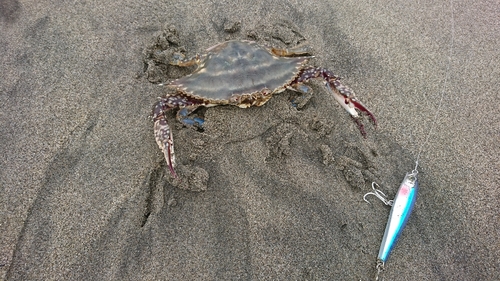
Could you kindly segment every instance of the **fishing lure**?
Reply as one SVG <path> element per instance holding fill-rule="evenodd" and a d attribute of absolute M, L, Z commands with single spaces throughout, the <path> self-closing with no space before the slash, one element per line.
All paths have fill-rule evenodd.
<path fill-rule="evenodd" d="M 392 206 L 391 209 L 383 238 L 380 247 L 377 259 L 377 279 L 378 281 L 378 276 L 383 269 L 386 262 L 404 228 L 410 216 L 416 201 L 418 189 L 418 180 L 417 176 L 418 172 L 415 168 L 411 173 L 407 173 L 402 182 L 398 190 L 394 200 L 387 200 L 387 196 L 378 189 L 375 188 L 376 182 L 372 183 L 372 187 L 374 191 L 368 193 L 364 195 L 364 200 L 368 202 L 366 198 L 369 195 L 374 195 L 381 200 L 387 205 Z"/>

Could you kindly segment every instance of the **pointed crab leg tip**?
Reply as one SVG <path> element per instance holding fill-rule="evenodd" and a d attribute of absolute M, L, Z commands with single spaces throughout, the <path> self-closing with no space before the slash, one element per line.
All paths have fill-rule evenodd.
<path fill-rule="evenodd" d="M 366 113 L 369 117 L 373 124 L 376 129 L 377 126 L 377 121 L 375 116 L 369 111 L 366 112 Z"/>
<path fill-rule="evenodd" d="M 167 165 L 171 175 L 174 178 L 178 178 L 178 176 L 176 172 L 175 171 L 172 161 L 168 159 L 166 159 L 167 161 Z"/>
<path fill-rule="evenodd" d="M 170 173 L 173 178 L 178 178 L 178 176 L 175 171 L 171 165 L 169 165 L 169 167 Z"/>
<path fill-rule="evenodd" d="M 164 148 L 164 153 L 165 159 L 171 175 L 174 178 L 178 178 L 174 168 L 174 160 L 175 162 L 173 155 L 171 148 L 172 148 L 171 146 L 167 144 Z"/>
<path fill-rule="evenodd" d="M 351 99 L 351 102 L 354 104 L 355 108 L 356 108 L 367 115 L 368 115 L 375 127 L 377 127 L 377 121 L 373 113 L 369 110 L 358 100 Z"/>

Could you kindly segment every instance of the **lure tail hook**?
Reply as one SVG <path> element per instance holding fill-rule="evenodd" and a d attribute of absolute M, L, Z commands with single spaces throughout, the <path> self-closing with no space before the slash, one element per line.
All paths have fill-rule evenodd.
<path fill-rule="evenodd" d="M 386 195 L 379 189 L 380 187 L 376 182 L 372 182 L 372 187 L 373 191 L 366 193 L 363 197 L 364 201 L 371 204 L 366 198 L 369 195 L 374 195 L 386 205 L 388 206 L 392 206 L 393 204 L 393 200 L 388 200 L 388 196 Z M 376 184 L 377 188 L 375 186 Z"/>
<path fill-rule="evenodd" d="M 375 281 L 378 281 L 381 274 L 384 270 L 385 263 L 381 260 L 377 260 L 377 266 L 376 264 L 377 273 L 376 271 Z"/>

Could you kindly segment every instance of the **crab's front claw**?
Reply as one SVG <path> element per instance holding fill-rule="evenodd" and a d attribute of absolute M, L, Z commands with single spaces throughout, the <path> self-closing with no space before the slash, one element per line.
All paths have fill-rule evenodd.
<path fill-rule="evenodd" d="M 171 174 L 174 178 L 178 177 L 174 169 L 175 165 L 175 159 L 173 139 L 172 133 L 164 115 L 164 105 L 161 101 L 156 103 L 153 109 L 154 131 L 155 138 L 158 145 L 161 150 L 162 150 Z"/>
<path fill-rule="evenodd" d="M 367 109 L 360 101 L 355 98 L 348 98 L 350 99 L 346 99 L 346 104 L 351 105 L 356 109 L 357 109 L 367 114 L 370 118 L 374 124 L 375 128 L 376 126 L 376 119 L 372 112 Z M 351 115 L 353 119 L 358 126 L 359 129 L 361 133 L 365 139 L 367 137 L 365 129 L 363 123 L 361 122 L 361 118 L 357 113 L 356 116 Z"/>
<path fill-rule="evenodd" d="M 353 97 L 351 98 L 350 99 L 350 103 L 352 103 L 353 104 L 355 108 L 368 115 L 372 121 L 375 127 L 376 125 L 377 127 L 377 122 L 375 117 L 373 113 L 369 110 L 357 99 Z"/>
<path fill-rule="evenodd" d="M 156 141 L 159 147 L 162 151 L 166 160 L 167 164 L 172 175 L 176 179 L 177 175 L 174 169 L 175 163 L 175 159 L 173 142 L 172 133 L 165 119 L 160 119 L 155 121 L 154 126 L 154 132 Z"/>
<path fill-rule="evenodd" d="M 366 132 L 362 123 L 360 119 L 361 118 L 357 110 L 366 113 L 370 118 L 376 127 L 376 119 L 372 112 L 365 107 L 355 96 L 353 91 L 348 87 L 340 83 L 338 79 L 331 82 L 326 83 L 327 87 L 333 95 L 337 101 L 351 116 L 358 126 L 361 133 L 366 138 Z M 332 91 L 332 87 L 336 89 Z"/>

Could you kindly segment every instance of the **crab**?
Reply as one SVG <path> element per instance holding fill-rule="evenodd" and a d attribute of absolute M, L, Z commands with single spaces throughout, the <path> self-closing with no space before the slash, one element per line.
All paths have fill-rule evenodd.
<path fill-rule="evenodd" d="M 154 134 L 157 144 L 163 153 L 172 176 L 176 179 L 174 147 L 172 131 L 167 121 L 166 113 L 171 110 L 179 109 L 176 116 L 177 120 L 188 126 L 202 127 L 204 122 L 201 118 L 188 116 L 199 107 L 211 107 L 219 105 L 234 105 L 244 109 L 253 106 L 262 106 L 275 94 L 287 89 L 310 95 L 313 89 L 303 83 L 315 78 L 323 79 L 327 90 L 350 115 L 357 124 L 362 135 L 366 137 L 366 133 L 361 122 L 359 111 L 367 114 L 376 126 L 375 116 L 356 98 L 352 89 L 340 83 L 340 77 L 327 69 L 306 64 L 311 57 L 307 47 L 301 46 L 289 49 L 280 49 L 261 46 L 252 41 L 240 40 L 231 40 L 216 45 L 207 49 L 204 54 L 197 54 L 189 59 L 180 53 L 175 53 L 172 57 L 170 64 L 180 66 L 197 66 L 196 70 L 191 74 L 168 83 L 167 87 L 173 89 L 173 93 L 160 97 L 153 107 Z"/>

